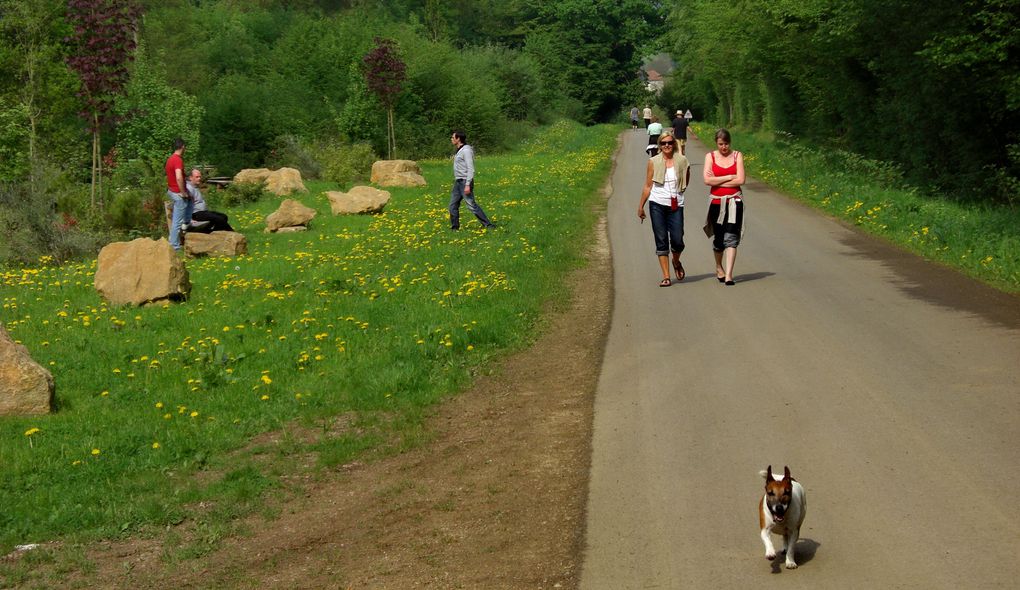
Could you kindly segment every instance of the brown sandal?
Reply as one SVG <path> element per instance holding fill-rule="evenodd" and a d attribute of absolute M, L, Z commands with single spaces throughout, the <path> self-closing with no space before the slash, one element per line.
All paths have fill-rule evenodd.
<path fill-rule="evenodd" d="M 659 283 L 659 287 L 667 287 L 671 286 L 671 281 L 669 278 L 665 278 Z"/>
<path fill-rule="evenodd" d="M 673 266 L 675 270 L 677 277 L 678 282 L 683 280 L 686 276 L 685 271 L 682 264 L 679 260 L 673 260 Z"/>

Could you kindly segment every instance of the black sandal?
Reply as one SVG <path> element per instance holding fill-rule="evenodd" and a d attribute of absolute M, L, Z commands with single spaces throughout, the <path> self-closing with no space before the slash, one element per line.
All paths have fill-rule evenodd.
<path fill-rule="evenodd" d="M 671 281 L 669 278 L 665 278 L 659 283 L 659 287 L 670 287 L 671 285 Z"/>

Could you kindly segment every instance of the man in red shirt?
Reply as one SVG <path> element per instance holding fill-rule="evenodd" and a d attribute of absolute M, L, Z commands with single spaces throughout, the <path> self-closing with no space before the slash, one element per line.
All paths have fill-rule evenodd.
<path fill-rule="evenodd" d="M 183 172 L 184 165 L 182 156 L 186 146 L 183 139 L 178 138 L 173 141 L 174 151 L 165 164 L 165 169 L 167 180 L 167 194 L 171 201 L 172 211 L 169 229 L 169 243 L 174 249 L 179 251 L 181 247 L 181 235 L 192 222 L 192 218 L 194 203 L 186 189 Z M 207 221 L 201 224 L 206 225 Z"/>

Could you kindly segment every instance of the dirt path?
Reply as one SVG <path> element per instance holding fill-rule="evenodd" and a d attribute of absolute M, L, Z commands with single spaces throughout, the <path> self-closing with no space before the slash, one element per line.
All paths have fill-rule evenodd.
<path fill-rule="evenodd" d="M 88 552 L 98 571 L 78 581 L 103 588 L 499 588 L 504 589 L 573 588 L 577 586 L 583 538 L 594 392 L 610 317 L 612 274 L 604 216 L 587 267 L 569 276 L 574 296 L 568 308 L 551 313 L 545 335 L 531 348 L 504 361 L 493 376 L 481 378 L 474 388 L 440 405 L 430 423 L 435 439 L 415 451 L 377 461 L 354 465 L 304 486 L 305 496 L 287 501 L 279 518 L 268 520 L 253 516 L 248 524 L 253 534 L 225 540 L 215 553 L 177 564 L 164 564 L 164 541 L 144 540 L 101 544 Z"/>

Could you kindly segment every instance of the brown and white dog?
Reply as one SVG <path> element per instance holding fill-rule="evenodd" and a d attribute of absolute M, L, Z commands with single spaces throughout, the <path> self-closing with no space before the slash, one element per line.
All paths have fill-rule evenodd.
<path fill-rule="evenodd" d="M 762 540 L 765 546 L 765 558 L 771 561 L 777 556 L 771 537 L 772 532 L 783 536 L 786 568 L 793 569 L 798 567 L 794 557 L 795 548 L 806 512 L 806 497 L 802 485 L 792 478 L 788 467 L 784 467 L 784 476 L 780 478 L 772 473 L 772 465 L 759 474 L 765 478 L 765 492 L 759 504 L 759 515 Z"/>

